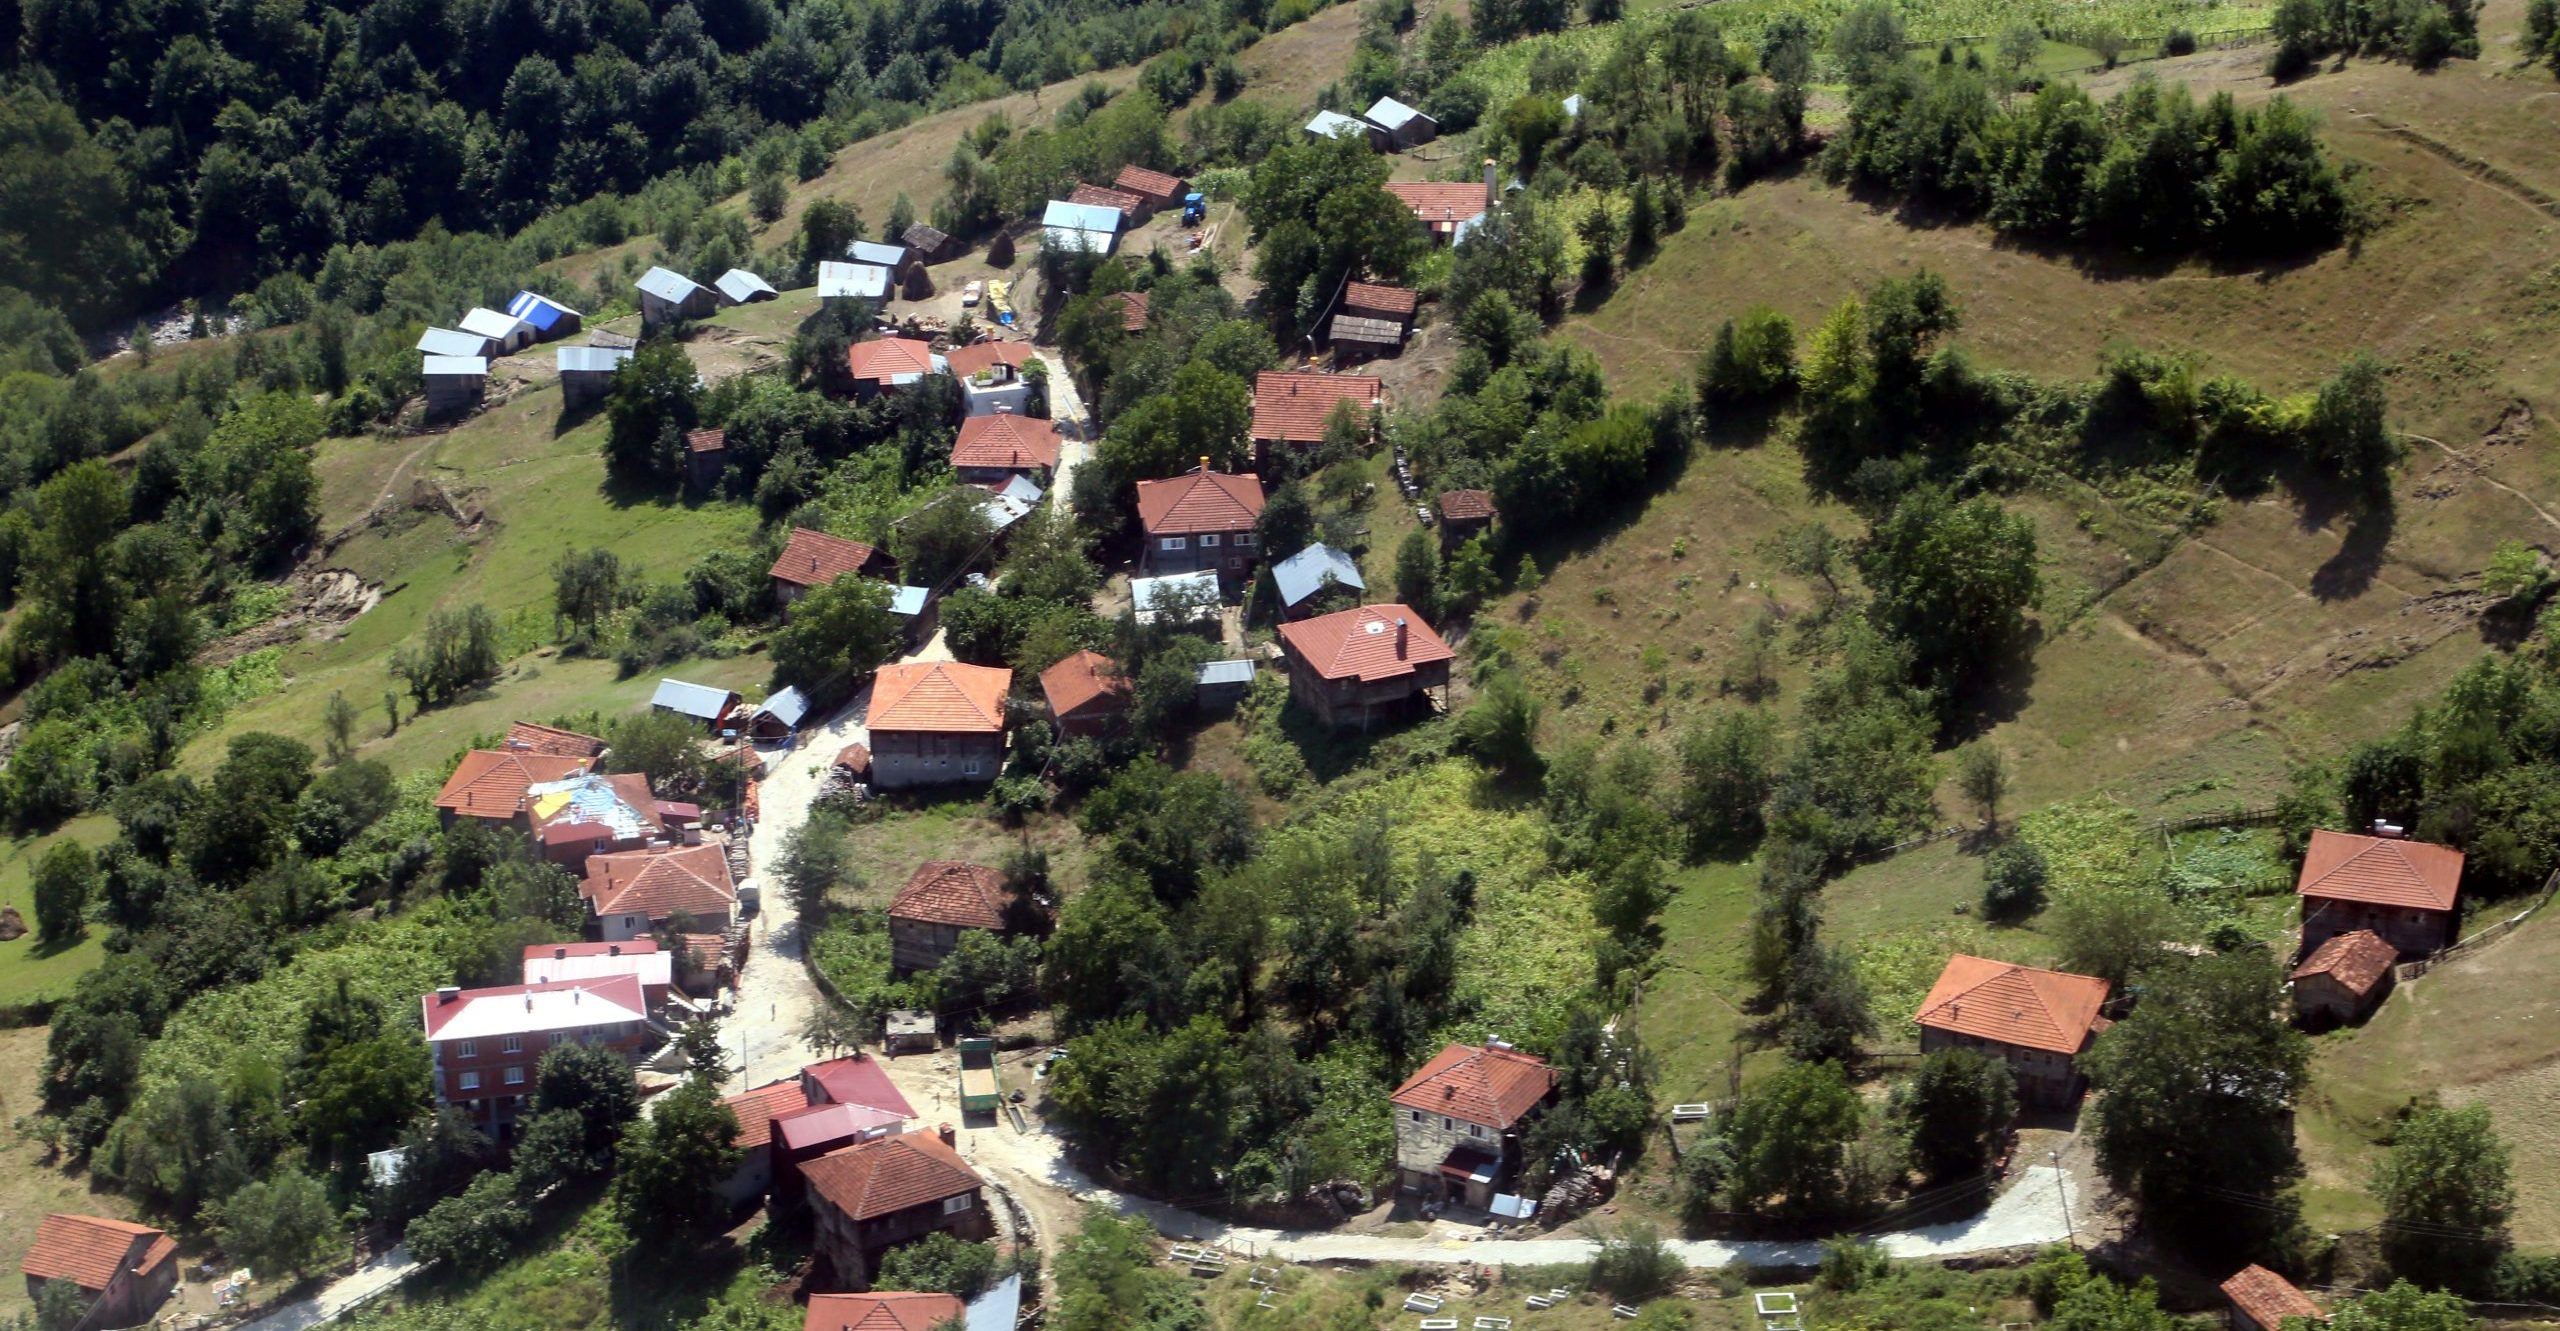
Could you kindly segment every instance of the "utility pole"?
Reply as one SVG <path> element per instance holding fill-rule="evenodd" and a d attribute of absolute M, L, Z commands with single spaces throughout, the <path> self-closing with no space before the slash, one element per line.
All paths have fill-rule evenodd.
<path fill-rule="evenodd" d="M 2055 1170 L 2057 1193 L 2066 1227 L 2066 1233 L 2070 1246 L 2076 1250 L 2076 1233 L 2069 1205 L 2069 1197 L 2064 1174 L 2059 1165 L 2058 1150 L 2048 1150 L 2049 1161 Z"/>

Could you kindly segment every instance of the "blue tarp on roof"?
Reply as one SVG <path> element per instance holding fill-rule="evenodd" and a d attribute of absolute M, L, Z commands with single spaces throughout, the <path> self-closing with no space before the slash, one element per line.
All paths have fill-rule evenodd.
<path fill-rule="evenodd" d="M 1285 605 L 1295 606 L 1319 592 L 1328 580 L 1358 590 L 1365 590 L 1365 583 L 1356 564 L 1347 553 L 1318 542 L 1274 565 L 1271 573 Z"/>
<path fill-rule="evenodd" d="M 707 721 L 718 719 L 730 704 L 732 696 L 729 691 L 670 679 L 663 679 L 652 697 L 652 705 Z"/>
<path fill-rule="evenodd" d="M 530 324 L 539 332 L 548 334 L 566 317 L 576 317 L 578 312 L 554 300 L 530 291 L 520 291 L 507 305 L 506 312 Z"/>

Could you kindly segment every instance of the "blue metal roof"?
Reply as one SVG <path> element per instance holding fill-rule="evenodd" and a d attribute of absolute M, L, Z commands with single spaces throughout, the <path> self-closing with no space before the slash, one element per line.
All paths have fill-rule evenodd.
<path fill-rule="evenodd" d="M 552 299 L 530 291 L 520 291 L 507 305 L 506 312 L 529 323 L 540 332 L 547 333 L 556 327 L 564 317 L 576 317 L 578 312 Z"/>
<path fill-rule="evenodd" d="M 1365 583 L 1356 564 L 1347 553 L 1318 542 L 1272 566 L 1272 576 L 1285 604 L 1293 607 L 1321 591 L 1327 580 L 1365 592 Z"/>
<path fill-rule="evenodd" d="M 729 691 L 670 679 L 663 679 L 652 697 L 652 705 L 707 721 L 718 719 L 730 703 L 733 695 Z"/>

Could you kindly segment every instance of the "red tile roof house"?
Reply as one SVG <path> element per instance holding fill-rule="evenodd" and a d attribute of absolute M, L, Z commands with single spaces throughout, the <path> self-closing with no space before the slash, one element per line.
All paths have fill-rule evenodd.
<path fill-rule="evenodd" d="M 1045 488 L 1062 452 L 1062 440 L 1053 422 L 1007 412 L 966 418 L 958 430 L 950 460 L 958 479 L 972 485 L 1000 486 L 1015 476 L 1024 476 Z"/>
<path fill-rule="evenodd" d="M 1130 684 L 1111 659 L 1089 650 L 1080 650 L 1043 671 L 1039 683 L 1059 735 L 1100 737 L 1115 727 L 1126 712 Z"/>
<path fill-rule="evenodd" d="M 512 752 L 541 754 L 545 756 L 600 759 L 607 749 L 606 742 L 601 738 L 559 728 L 521 721 L 512 724 L 501 747 Z"/>
<path fill-rule="evenodd" d="M 848 350 L 848 371 L 857 399 L 866 399 L 913 384 L 925 376 L 946 372 L 940 358 L 932 354 L 930 342 L 909 338 L 880 338 L 853 344 Z"/>
<path fill-rule="evenodd" d="M 1547 1104 L 1557 1080 L 1547 1063 L 1496 1040 L 1482 1046 L 1450 1044 L 1393 1091 L 1399 1188 L 1428 1200 L 1457 1202 L 1480 1210 L 1490 1208 L 1494 1195 L 1513 1179 L 1521 1162 L 1518 1127 Z"/>
<path fill-rule="evenodd" d="M 1449 682 L 1453 651 L 1413 609 L 1400 603 L 1379 603 L 1283 624 L 1279 627 L 1293 701 L 1333 729 L 1361 729 L 1398 720 Z"/>
<path fill-rule="evenodd" d="M 2363 1020 L 2381 1002 L 2392 986 L 2397 949 L 2369 929 L 2331 936 L 2289 974 L 2297 1021 L 2320 1028 Z"/>
<path fill-rule="evenodd" d="M 1256 375 L 1250 436 L 1256 448 L 1257 470 L 1277 448 L 1312 449 L 1323 441 L 1328 424 L 1338 406 L 1347 402 L 1360 414 L 1364 434 L 1374 432 L 1384 396 L 1383 381 L 1374 376 L 1267 370 Z"/>
<path fill-rule="evenodd" d="M 2273 1271 L 2255 1264 L 2243 1268 L 2219 1286 L 2229 1303 L 2231 1331 L 2279 1331 L 2283 1322 L 2291 1317 L 2325 1323 L 2326 1315 L 2297 1287 Z"/>
<path fill-rule="evenodd" d="M 2315 952 L 2333 936 L 2358 930 L 2372 930 L 2404 956 L 2423 956 L 2455 942 L 2458 923 L 2458 896 L 2464 853 L 2453 848 L 2395 837 L 2358 835 L 2320 830 L 2313 832 L 2297 882 L 2303 919 L 2301 945 L 2305 953 Z"/>
<path fill-rule="evenodd" d="M 1436 243 L 1452 244 L 1461 225 L 1492 210 L 1497 201 L 1493 167 L 1488 165 L 1485 182 L 1389 182 L 1382 187 L 1401 202 L 1422 222 Z"/>
<path fill-rule="evenodd" d="M 1123 214 L 1123 229 L 1136 226 L 1147 220 L 1159 205 L 1144 195 L 1131 191 L 1079 182 L 1068 195 L 1068 202 L 1116 208 Z"/>
<path fill-rule="evenodd" d="M 1266 501 L 1259 477 L 1212 472 L 1204 466 L 1170 479 L 1137 482 L 1135 499 L 1144 536 L 1140 560 L 1141 572 L 1151 576 L 1208 571 L 1218 572 L 1223 589 L 1231 592 L 1247 578 L 1259 552 L 1254 529 Z"/>
<path fill-rule="evenodd" d="M 625 976 L 468 990 L 448 986 L 422 998 L 425 1038 L 431 1052 L 435 1103 L 463 1107 L 482 1131 L 494 1137 L 506 1136 L 532 1092 L 535 1070 L 544 1052 L 556 1043 L 599 1044 L 633 1056 L 647 1043 L 651 1030 L 640 978 Z"/>
<path fill-rule="evenodd" d="M 179 1276 L 178 1243 L 162 1231 L 134 1223 L 91 1216 L 53 1213 L 42 1219 L 22 1264 L 28 1300 L 35 1301 L 53 1281 L 67 1282 L 78 1289 L 89 1308 L 73 1331 L 146 1324 L 175 1288 Z"/>
<path fill-rule="evenodd" d="M 1951 957 L 1915 1015 L 1923 1054 L 1947 1048 L 1966 1048 L 2001 1057 L 2010 1067 L 2022 1102 L 2049 1106 L 2067 1105 L 2084 1086 L 2075 1060 L 2109 1023 L 2099 1014 L 2111 988 L 2104 979 L 2016 965 L 1960 954 Z"/>
<path fill-rule="evenodd" d="M 588 772 L 593 760 L 510 750 L 474 750 L 467 752 L 441 789 L 435 803 L 443 825 L 449 826 L 462 817 L 531 832 L 528 790 L 533 786 L 572 778 Z"/>
<path fill-rule="evenodd" d="M 594 855 L 579 889 L 602 941 L 619 942 L 649 936 L 655 928 L 683 916 L 693 922 L 687 932 L 725 933 L 736 916 L 737 898 L 724 846 L 705 845 Z"/>
<path fill-rule="evenodd" d="M 1187 191 L 1187 183 L 1183 178 L 1131 164 L 1122 168 L 1111 184 L 1115 190 L 1138 196 L 1154 209 L 1171 207 L 1180 202 Z"/>
<path fill-rule="evenodd" d="M 989 339 L 952 350 L 944 357 L 948 368 L 961 384 L 964 419 L 1008 412 L 1018 415 L 1029 415 L 1029 387 L 1021 369 L 1036 358 L 1028 343 Z"/>
<path fill-rule="evenodd" d="M 813 1295 L 808 1302 L 803 1331 L 930 1331 L 961 1322 L 967 1311 L 961 1300 L 948 1294 L 900 1292 L 894 1293 Z"/>
<path fill-rule="evenodd" d="M 725 431 L 720 429 L 696 429 L 684 435 L 687 455 L 687 481 L 695 490 L 707 492 L 717 486 L 725 473 L 727 462 Z"/>
<path fill-rule="evenodd" d="M 918 1115 L 875 1060 L 857 1054 L 805 1067 L 798 1079 L 803 1104 L 776 1113 L 771 1123 L 772 1195 L 778 1209 L 796 1210 L 807 1201 L 806 1167 L 815 1160 L 853 1145 L 902 1134 Z"/>
<path fill-rule="evenodd" d="M 960 861 L 938 860 L 923 863 L 900 890 L 887 910 L 894 971 L 900 975 L 934 969 L 957 948 L 965 931 L 976 930 L 1003 934 L 1016 899 L 1001 871 Z"/>
<path fill-rule="evenodd" d="M 983 1199 L 983 1180 L 956 1152 L 929 1133 L 902 1133 L 838 1150 L 806 1163 L 801 1171 L 813 1220 L 813 1249 L 832 1269 L 836 1283 L 859 1289 L 866 1286 L 880 1256 L 890 1247 L 939 1231 L 971 1240 L 987 1238 L 992 1230 Z"/>
<path fill-rule="evenodd" d="M 896 563 L 876 547 L 807 528 L 793 527 L 783 549 L 769 570 L 778 602 L 785 610 L 809 591 L 847 575 L 893 577 Z"/>
<path fill-rule="evenodd" d="M 1011 670 L 947 662 L 884 665 L 875 676 L 866 722 L 870 738 L 873 786 L 885 790 L 965 783 L 992 784 L 1003 762 Z"/>

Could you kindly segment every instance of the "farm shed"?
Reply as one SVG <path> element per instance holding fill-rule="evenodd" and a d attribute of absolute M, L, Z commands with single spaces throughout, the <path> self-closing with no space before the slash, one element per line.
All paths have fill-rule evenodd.
<path fill-rule="evenodd" d="M 580 312 L 550 298 L 528 290 L 519 292 L 507 303 L 506 312 L 532 326 L 537 341 L 549 341 L 576 333 L 583 326 Z"/>
<path fill-rule="evenodd" d="M 556 349 L 556 360 L 561 384 L 564 407 L 575 408 L 603 397 L 611 390 L 613 377 L 634 353 L 626 348 L 572 345 Z"/>
<path fill-rule="evenodd" d="M 779 293 L 761 276 L 740 268 L 730 268 L 717 279 L 715 285 L 724 303 L 735 305 L 776 299 Z"/>
<path fill-rule="evenodd" d="M 478 404 L 485 390 L 488 364 L 485 358 L 429 355 L 422 359 L 422 385 L 426 414 L 438 418 L 466 414 Z"/>
<path fill-rule="evenodd" d="M 717 308 L 718 293 L 664 267 L 652 267 L 634 283 L 639 293 L 644 328 L 654 329 L 671 322 L 706 317 Z"/>
<path fill-rule="evenodd" d="M 494 350 L 493 355 L 511 354 L 528 346 L 534 341 L 535 330 L 531 324 L 513 315 L 483 307 L 476 307 L 465 314 L 459 325 L 464 333 L 487 339 Z"/>

